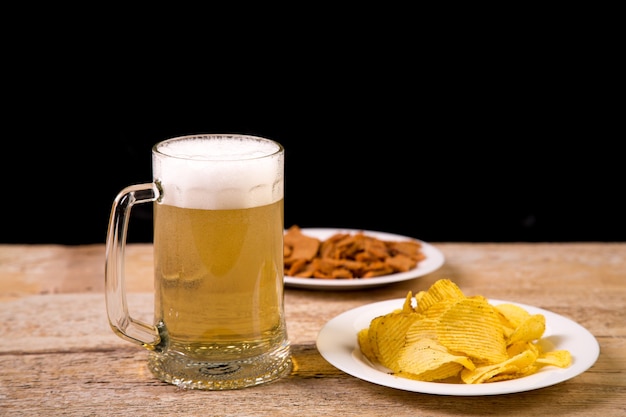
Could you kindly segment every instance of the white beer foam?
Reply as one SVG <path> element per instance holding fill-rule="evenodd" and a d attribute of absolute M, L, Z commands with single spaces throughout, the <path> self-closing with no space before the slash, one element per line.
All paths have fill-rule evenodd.
<path fill-rule="evenodd" d="M 153 154 L 153 177 L 162 187 L 161 203 L 186 208 L 211 209 L 226 209 L 247 208 L 270 204 L 283 198 L 284 190 L 283 168 L 284 160 L 283 153 L 279 153 L 280 146 L 272 141 L 254 137 L 235 135 L 211 135 L 209 136 L 192 136 L 179 140 L 166 141 L 157 145 L 157 150 Z"/>

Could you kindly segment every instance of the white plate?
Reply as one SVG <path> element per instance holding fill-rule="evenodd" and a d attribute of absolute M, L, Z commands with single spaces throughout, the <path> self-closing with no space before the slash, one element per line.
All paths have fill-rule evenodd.
<path fill-rule="evenodd" d="M 405 298 L 374 303 L 356 308 L 343 313 L 330 320 L 321 330 L 317 339 L 317 347 L 322 356 L 335 367 L 353 376 L 369 382 L 393 388 L 416 392 L 431 394 L 465 396 L 495 395 L 528 391 L 554 385 L 577 376 L 591 367 L 596 361 L 599 355 L 599 344 L 592 334 L 574 321 L 546 310 L 513 302 L 532 314 L 543 314 L 546 319 L 546 328 L 542 340 L 554 346 L 550 350 L 568 350 L 572 356 L 572 364 L 567 368 L 560 368 L 553 366 L 543 367 L 538 373 L 518 379 L 480 384 L 458 384 L 416 381 L 391 375 L 387 369 L 379 365 L 374 365 L 362 355 L 358 346 L 357 333 L 363 328 L 368 327 L 373 318 L 385 314 L 402 307 Z M 496 305 L 507 301 L 489 300 L 491 304 Z"/>
<path fill-rule="evenodd" d="M 417 267 L 409 271 L 370 278 L 352 279 L 326 279 L 304 278 L 285 276 L 284 281 L 286 286 L 313 289 L 335 290 L 350 289 L 355 289 L 380 286 L 388 284 L 412 279 L 426 275 L 436 270 L 442 266 L 444 262 L 444 256 L 441 251 L 429 244 L 418 239 L 395 234 L 373 231 L 349 229 L 317 228 L 301 228 L 303 234 L 322 240 L 326 240 L 336 233 L 348 233 L 353 234 L 361 231 L 366 235 L 388 241 L 402 241 L 411 240 L 420 242 L 422 244 L 421 251 L 426 258 L 418 263 Z"/>

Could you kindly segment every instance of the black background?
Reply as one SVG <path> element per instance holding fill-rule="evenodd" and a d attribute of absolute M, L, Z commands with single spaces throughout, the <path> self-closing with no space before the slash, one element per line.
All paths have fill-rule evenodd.
<path fill-rule="evenodd" d="M 341 227 L 392 232 L 434 242 L 450 241 L 503 242 L 526 241 L 622 241 L 626 239 L 623 196 L 623 169 L 618 165 L 621 153 L 591 131 L 580 133 L 590 126 L 574 126 L 580 122 L 575 116 L 540 120 L 530 113 L 513 114 L 489 105 L 467 115 L 463 109 L 429 110 L 425 102 L 405 110 L 399 103 L 393 110 L 374 102 L 321 102 L 313 108 L 291 108 L 291 102 L 269 110 L 265 97 L 240 98 L 246 105 L 219 109 L 209 105 L 206 112 L 161 109 L 161 113 L 127 115 L 78 119 L 74 108 L 45 120 L 44 129 L 19 131 L 13 150 L 4 152 L 2 170 L 5 183 L 3 213 L 5 224 L 0 236 L 2 243 L 46 243 L 79 244 L 104 242 L 111 205 L 116 194 L 127 185 L 151 181 L 151 146 L 160 140 L 179 135 L 198 133 L 245 133 L 269 137 L 282 143 L 286 150 L 285 227 L 296 224 L 302 227 Z M 129 241 L 146 242 L 151 241 L 151 206 L 136 206 L 129 228 Z"/>
<path fill-rule="evenodd" d="M 318 28 L 288 44 L 283 31 L 271 39 L 247 37 L 238 45 L 208 42 L 194 50 L 170 39 L 168 30 L 150 31 L 113 43 L 109 26 L 103 25 L 80 42 L 92 22 L 66 32 L 60 27 L 16 49 L 16 59 L 5 59 L 2 161 L 2 225 L 0 243 L 44 243 L 79 244 L 104 242 L 112 201 L 123 186 L 151 181 L 151 145 L 166 138 L 195 133 L 247 133 L 280 141 L 286 150 L 285 226 L 351 228 L 392 232 L 432 242 L 500 242 L 625 241 L 623 136 L 613 59 L 582 33 L 551 33 L 532 40 L 513 31 L 499 40 L 490 32 L 454 37 L 432 45 L 409 26 L 395 27 L 386 36 L 369 26 L 322 42 Z M 129 231 L 129 241 L 151 241 L 151 210 L 148 206 L 134 209 Z M 216 39 L 216 33 L 202 34 L 203 39 Z"/>

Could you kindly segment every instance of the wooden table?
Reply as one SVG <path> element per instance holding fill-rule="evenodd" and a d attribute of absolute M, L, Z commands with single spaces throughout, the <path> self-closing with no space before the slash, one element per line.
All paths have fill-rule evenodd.
<path fill-rule="evenodd" d="M 243 390 L 218 392 L 185 390 L 157 381 L 146 368 L 147 351 L 116 337 L 107 324 L 103 291 L 104 245 L 70 246 L 46 245 L 0 245 L 0 416 L 26 415 L 41 416 L 71 415 L 82 416 L 204 415 L 237 416 L 456 416 L 460 415 L 529 416 L 626 416 L 626 243 L 508 244 L 442 243 L 434 245 L 446 255 L 446 263 L 438 271 L 420 278 L 375 289 L 328 292 L 286 288 L 285 304 L 288 328 L 297 367 L 292 374 L 276 382 Z M 471 397 L 457 397 L 417 393 L 385 387 L 352 377 L 327 363 L 316 349 L 316 335 L 327 321 L 348 309 L 378 301 L 404 297 L 408 291 L 424 290 L 439 278 L 451 278 L 468 295 L 481 294 L 493 299 L 508 300 L 540 307 L 572 319 L 588 329 L 599 341 L 601 352 L 596 364 L 579 376 L 553 386 L 514 394 Z M 130 311 L 138 318 L 150 321 L 152 309 L 152 245 L 134 243 L 127 248 L 127 272 Z"/>

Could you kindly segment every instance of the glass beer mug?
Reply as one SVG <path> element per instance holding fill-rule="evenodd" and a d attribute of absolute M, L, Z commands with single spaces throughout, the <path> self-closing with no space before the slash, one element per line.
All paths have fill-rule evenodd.
<path fill-rule="evenodd" d="M 289 373 L 292 365 L 284 314 L 283 296 L 284 170 L 284 148 L 277 142 L 260 137 L 241 135 L 194 135 L 168 139 L 154 145 L 152 149 L 153 182 L 129 186 L 120 191 L 113 203 L 106 241 L 105 283 L 107 314 L 112 329 L 121 338 L 149 349 L 148 367 L 157 378 L 183 388 L 214 390 L 237 389 L 273 381 Z M 154 212 L 154 323 L 146 323 L 129 315 L 125 294 L 124 259 L 127 231 L 132 205 L 152 203 Z"/>

